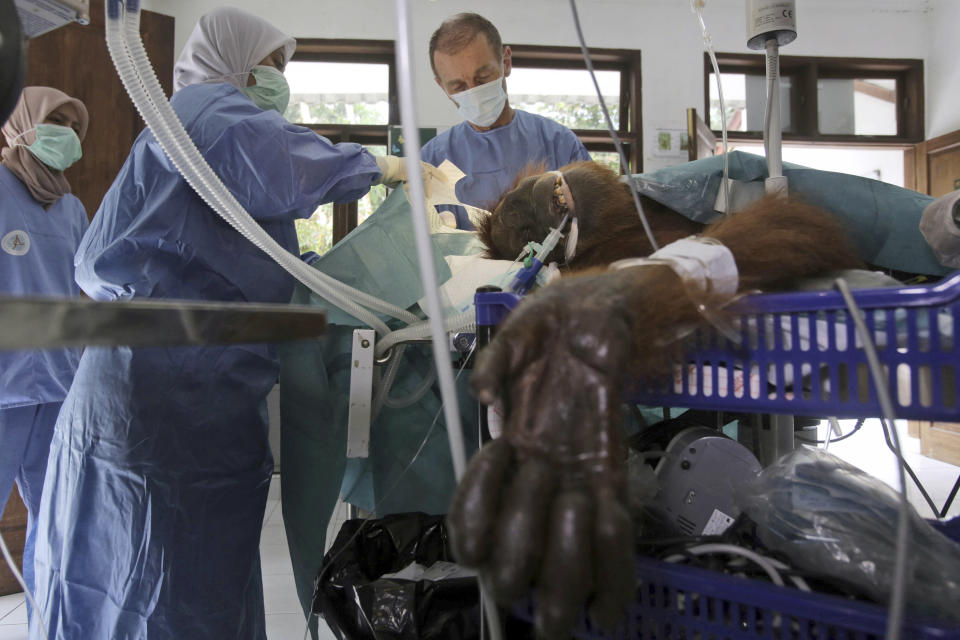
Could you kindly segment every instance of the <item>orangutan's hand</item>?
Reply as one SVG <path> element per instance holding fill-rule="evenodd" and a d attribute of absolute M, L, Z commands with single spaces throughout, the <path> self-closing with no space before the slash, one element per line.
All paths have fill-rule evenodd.
<path fill-rule="evenodd" d="M 591 618 L 605 627 L 616 625 L 634 594 L 633 531 L 626 505 L 626 448 L 622 432 L 620 407 L 631 342 L 626 276 L 615 272 L 567 278 L 551 285 L 524 301 L 501 327 L 493 342 L 479 354 L 471 385 L 480 402 L 488 405 L 500 398 L 506 414 L 504 436 L 486 445 L 472 460 L 451 504 L 448 523 L 455 553 L 461 564 L 476 567 L 498 603 L 508 604 L 536 585 L 538 607 L 536 625 L 541 638 L 568 637 L 586 601 L 592 597 Z"/>

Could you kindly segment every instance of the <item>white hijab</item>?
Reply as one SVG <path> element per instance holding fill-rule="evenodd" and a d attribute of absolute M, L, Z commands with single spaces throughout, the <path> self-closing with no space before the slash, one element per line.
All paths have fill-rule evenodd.
<path fill-rule="evenodd" d="M 247 86 L 249 71 L 272 52 L 282 47 L 284 51 L 284 62 L 289 61 L 295 50 L 296 41 L 264 20 L 239 9 L 231 7 L 222 7 L 203 15 L 198 22 L 184 47 L 174 68 L 174 90 L 177 91 L 189 85 L 207 82 L 227 82 L 238 88 Z"/>

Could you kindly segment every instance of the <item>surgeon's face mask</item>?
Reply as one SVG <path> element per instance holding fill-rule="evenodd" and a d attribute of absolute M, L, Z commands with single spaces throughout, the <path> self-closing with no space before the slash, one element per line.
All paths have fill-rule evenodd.
<path fill-rule="evenodd" d="M 283 74 L 273 66 L 257 65 L 251 71 L 256 83 L 252 86 L 246 87 L 240 90 L 245 94 L 260 108 L 266 110 L 273 109 L 283 115 L 289 103 L 290 95 L 289 86 Z"/>
<path fill-rule="evenodd" d="M 32 145 L 16 144 L 12 146 L 22 146 L 28 149 L 36 158 L 49 167 L 58 171 L 63 171 L 79 160 L 82 156 L 82 150 L 81 143 L 77 134 L 72 128 L 64 126 L 51 124 L 37 124 L 34 129 L 36 133 L 36 140 Z M 18 137 L 22 136 L 32 130 L 27 130 Z"/>
<path fill-rule="evenodd" d="M 457 104 L 460 115 L 469 122 L 481 127 L 489 127 L 498 119 L 504 108 L 507 98 L 503 85 L 503 74 L 495 80 L 450 96 Z"/>

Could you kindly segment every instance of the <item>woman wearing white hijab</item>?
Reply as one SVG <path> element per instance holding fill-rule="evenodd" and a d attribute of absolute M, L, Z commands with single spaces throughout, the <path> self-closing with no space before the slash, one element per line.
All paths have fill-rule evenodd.
<path fill-rule="evenodd" d="M 266 634 L 258 545 L 273 463 L 260 406 L 277 379 L 278 367 L 271 344 L 152 349 L 92 348 L 86 350 L 54 431 L 47 477 L 51 499 L 43 501 L 37 561 L 38 606 L 53 638 L 87 640 L 104 638 L 157 639 L 263 640 Z M 335 144 L 282 118 L 290 94 L 282 73 L 296 42 L 261 19 L 236 9 L 222 8 L 201 17 L 176 64 L 173 107 L 202 154 L 247 211 L 287 250 L 298 251 L 294 219 L 308 218 L 320 203 L 355 200 L 386 177 L 374 157 L 357 144 Z M 94 299 L 164 298 L 288 303 L 295 280 L 208 207 L 177 172 L 149 131 L 141 133 L 76 253 L 77 282 Z M 35 627 L 30 638 L 42 637 Z"/>
<path fill-rule="evenodd" d="M 45 87 L 25 87 L 18 103 L 2 130 L 7 145 L 0 154 L 0 295 L 79 296 L 81 292 L 74 280 L 73 257 L 88 223 L 84 206 L 72 193 L 62 171 L 79 159 L 88 121 L 87 111 L 83 103 L 56 89 Z M 78 349 L 0 352 L 0 509 L 2 513 L 15 480 L 29 513 L 23 557 L 23 574 L 28 587 L 34 588 L 33 560 L 39 509 L 49 446 L 57 416 L 75 373 L 81 355 Z"/>

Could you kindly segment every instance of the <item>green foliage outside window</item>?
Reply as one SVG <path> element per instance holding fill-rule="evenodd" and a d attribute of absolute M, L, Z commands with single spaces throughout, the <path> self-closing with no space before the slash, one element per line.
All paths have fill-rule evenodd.
<path fill-rule="evenodd" d="M 618 152 L 592 151 L 590 154 L 592 160 L 597 163 L 608 168 L 619 175 L 620 172 L 620 162 Z"/>
<path fill-rule="evenodd" d="M 608 129 L 600 104 L 590 104 L 563 102 L 554 102 L 536 101 L 538 102 L 519 103 L 513 106 L 522 110 L 538 114 L 551 119 L 571 129 Z M 619 126 L 619 99 L 614 97 L 605 98 L 610 115 L 615 126 Z"/>
<path fill-rule="evenodd" d="M 387 101 L 372 103 L 355 103 L 347 104 L 342 102 L 332 103 L 322 102 L 324 95 L 293 95 L 284 116 L 290 121 L 305 124 L 339 124 L 362 125 L 381 125 L 387 123 Z"/>

